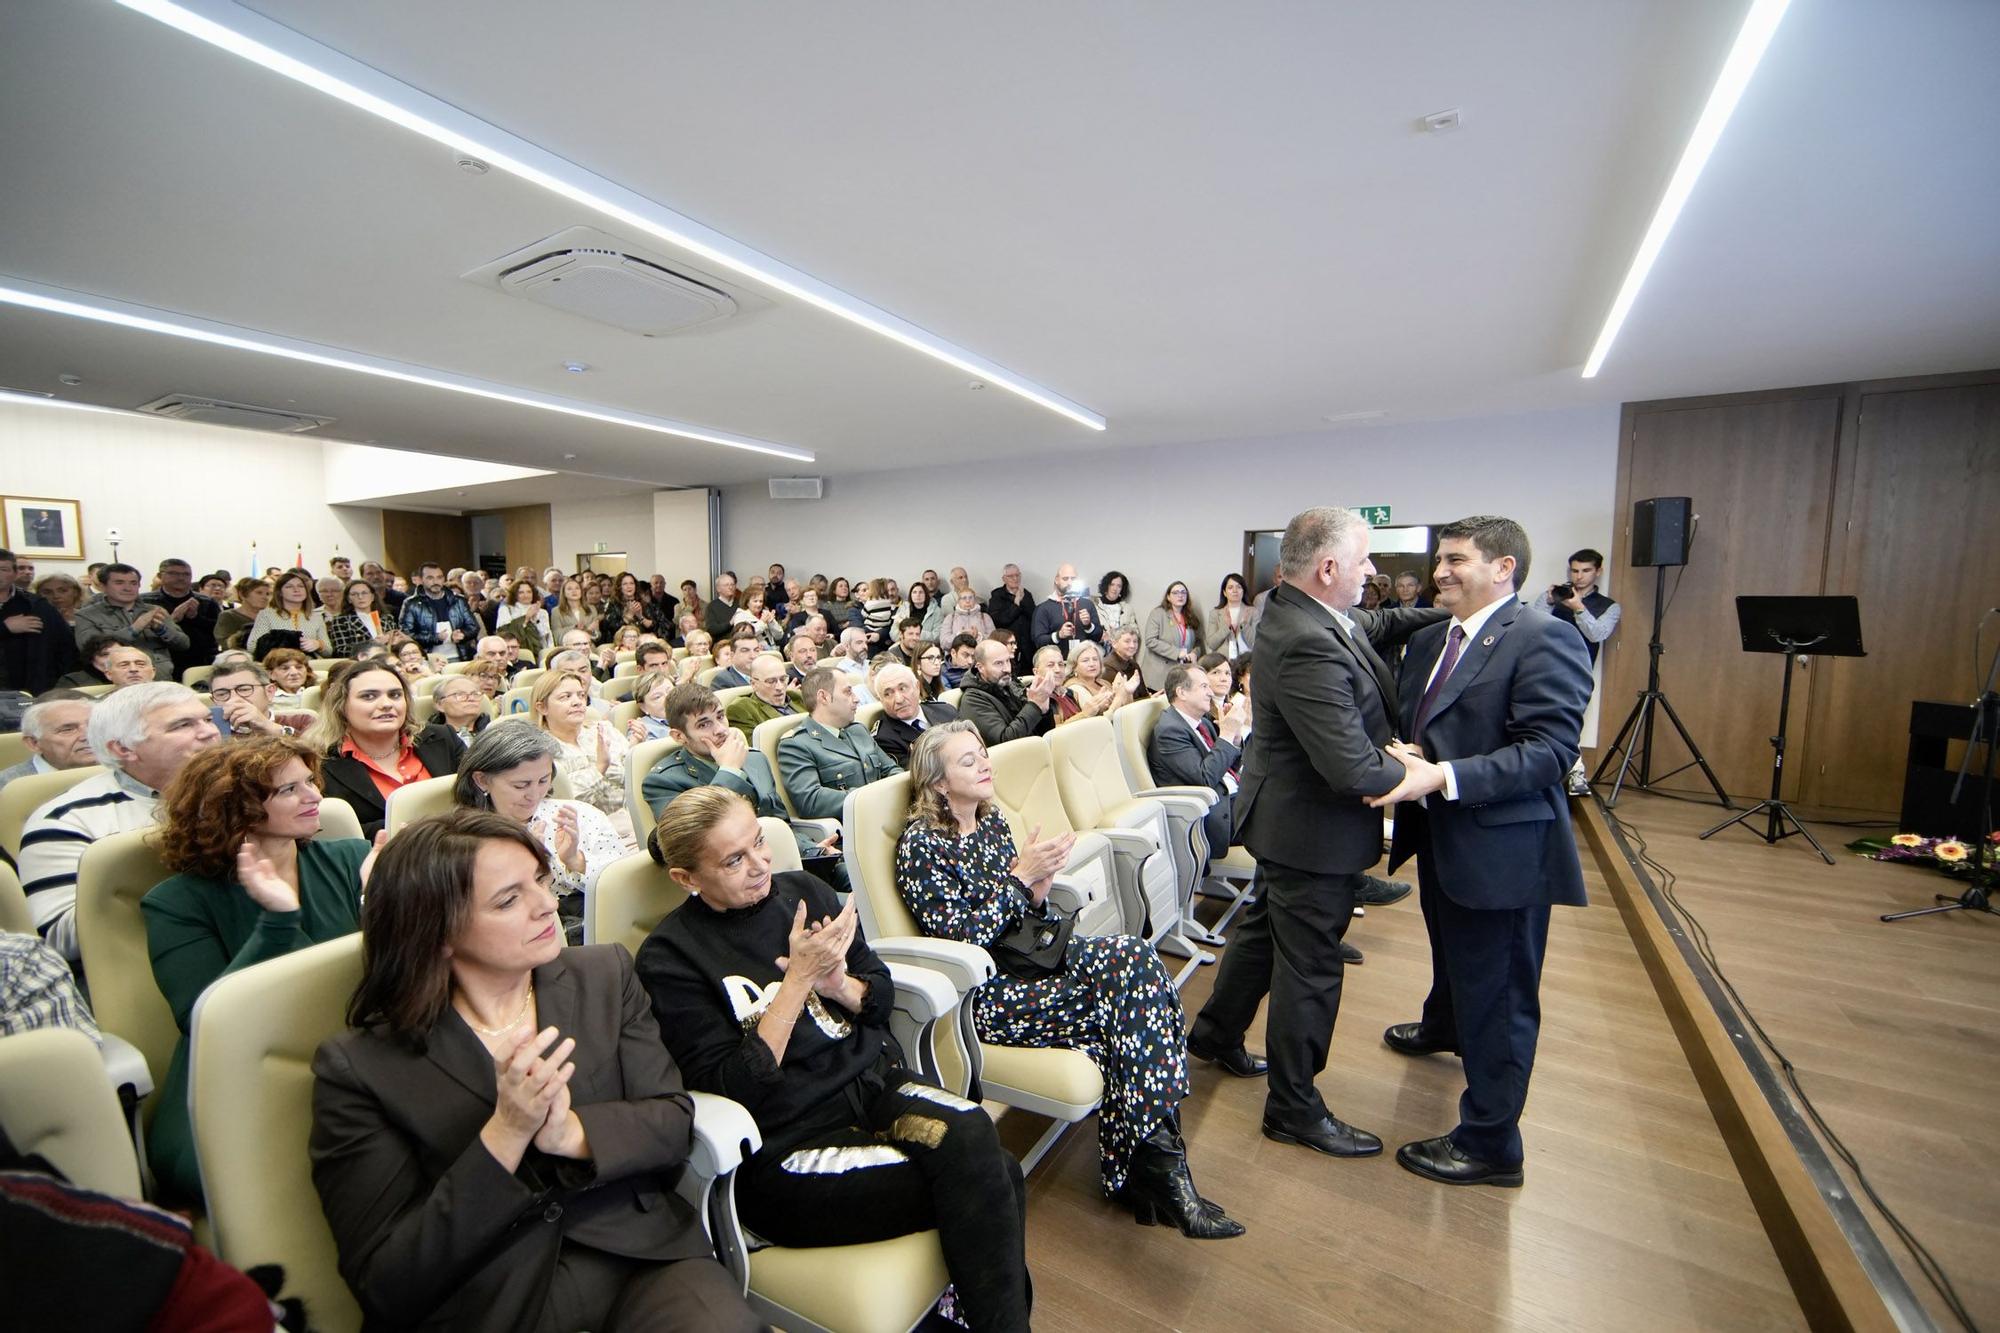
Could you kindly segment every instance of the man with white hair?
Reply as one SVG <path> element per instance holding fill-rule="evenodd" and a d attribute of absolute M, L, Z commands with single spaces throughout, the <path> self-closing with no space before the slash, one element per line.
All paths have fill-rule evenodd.
<path fill-rule="evenodd" d="M 95 763 L 87 735 L 87 724 L 93 701 L 91 697 L 78 692 L 60 691 L 36 701 L 22 715 L 21 734 L 29 753 L 28 760 L 0 771 L 0 789 L 15 778 L 82 767 Z"/>
<path fill-rule="evenodd" d="M 922 702 L 917 678 L 909 667 L 893 662 L 880 667 L 874 678 L 874 690 L 884 709 L 873 733 L 878 746 L 898 767 L 907 769 L 911 750 L 922 732 L 933 726 L 958 719 L 957 709 L 942 700 Z"/>
<path fill-rule="evenodd" d="M 151 682 L 124 687 L 94 703 L 87 728 L 87 739 L 97 761 L 110 770 L 80 782 L 34 811 L 24 827 L 18 870 L 36 928 L 45 942 L 72 962 L 80 957 L 74 913 L 78 865 L 91 843 L 115 833 L 151 826 L 161 792 L 195 752 L 218 741 L 208 702 L 187 687 L 169 682 Z"/>
<path fill-rule="evenodd" d="M 510 679 L 527 665 L 521 660 L 519 646 L 514 642 L 498 635 L 488 635 L 479 639 L 475 655 L 477 660 L 488 662 L 499 668 L 505 678 Z"/>

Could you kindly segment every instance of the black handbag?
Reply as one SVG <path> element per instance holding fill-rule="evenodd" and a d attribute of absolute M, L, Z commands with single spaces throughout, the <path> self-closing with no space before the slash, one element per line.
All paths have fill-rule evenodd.
<path fill-rule="evenodd" d="M 990 951 L 1000 972 L 1015 979 L 1035 980 L 1059 973 L 1063 968 L 1068 944 L 1076 930 L 1075 916 L 1054 914 L 1045 916 L 1025 911 L 1022 916 L 993 942 Z"/>

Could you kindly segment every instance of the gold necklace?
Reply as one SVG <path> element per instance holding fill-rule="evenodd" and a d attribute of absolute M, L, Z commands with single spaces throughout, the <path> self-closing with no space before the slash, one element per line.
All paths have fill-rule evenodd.
<path fill-rule="evenodd" d="M 534 986 L 531 980 L 520 1010 L 507 1024 L 494 1028 L 486 1028 L 472 1022 L 469 1016 L 466 1020 L 469 1027 L 483 1037 L 491 1037 L 501 1035 L 517 1027 L 525 1017 L 534 999 Z"/>

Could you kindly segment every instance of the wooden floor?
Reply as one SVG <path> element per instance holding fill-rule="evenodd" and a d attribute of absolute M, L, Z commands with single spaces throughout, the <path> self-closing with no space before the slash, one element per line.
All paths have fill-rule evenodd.
<path fill-rule="evenodd" d="M 1804 1322 L 1617 913 L 1586 860 L 1598 906 L 1556 912 L 1543 989 L 1544 1029 L 1526 1120 L 1527 1184 L 1519 1191 L 1438 1187 L 1401 1170 L 1391 1158 L 1397 1143 L 1445 1132 L 1455 1123 L 1461 1071 L 1455 1057 L 1402 1058 L 1380 1043 L 1384 1026 L 1415 1018 L 1429 979 L 1427 946 L 1415 896 L 1356 921 L 1349 938 L 1367 953 L 1366 965 L 1350 969 L 1323 1093 L 1336 1113 L 1386 1140 L 1384 1157 L 1344 1163 L 1260 1137 L 1263 1082 L 1234 1080 L 1200 1064 L 1183 1115 L 1197 1185 L 1250 1229 L 1240 1240 L 1196 1244 L 1164 1228 L 1142 1228 L 1098 1195 L 1094 1123 L 1075 1128 L 1030 1178 L 1029 1238 L 1038 1330 L 1179 1329 L 1641 1330 L 1798 1328 Z M 1203 968 L 1184 993 L 1191 1014 L 1209 991 L 1215 969 Z M 1012 1115 L 1002 1125 L 1012 1141 L 1040 1122 Z M 1260 1050 L 1261 1020 L 1249 1043 Z"/>
<path fill-rule="evenodd" d="M 1697 836 L 1722 816 L 1716 807 L 1632 793 L 1615 812 L 1643 834 L 1656 857 L 1679 876 L 1678 895 L 1709 930 L 1720 965 L 1757 1018 L 1797 1067 L 1806 1092 L 1858 1159 L 1878 1193 L 1944 1266 L 1978 1324 L 2000 1328 L 2000 1170 L 1993 1145 L 2000 1120 L 2000 919 L 1961 912 L 1884 925 L 1879 914 L 1929 905 L 1938 891 L 1958 892 L 1958 884 L 1930 869 L 1869 861 L 1841 849 L 1864 830 L 1812 826 L 1838 863 L 1830 868 L 1795 836 L 1773 847 L 1738 827 L 1704 842 Z M 1873 1208 L 1866 1210 L 1878 1234 L 1942 1329 L 1956 1325 Z"/>

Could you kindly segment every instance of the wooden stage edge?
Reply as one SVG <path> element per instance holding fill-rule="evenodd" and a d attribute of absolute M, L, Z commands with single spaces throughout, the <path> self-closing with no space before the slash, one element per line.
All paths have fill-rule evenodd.
<path fill-rule="evenodd" d="M 1638 866 L 1596 796 L 1571 802 L 1575 818 L 1615 899 L 1638 953 L 1801 1308 L 1815 1329 L 1867 1330 L 1929 1329 L 1933 1324 L 1820 1149 L 1747 1030 L 1732 1032 L 1734 1012 L 1686 941 L 1684 930 Z M 1808 1154 L 1824 1165 L 1825 1192 L 1806 1163 Z"/>

